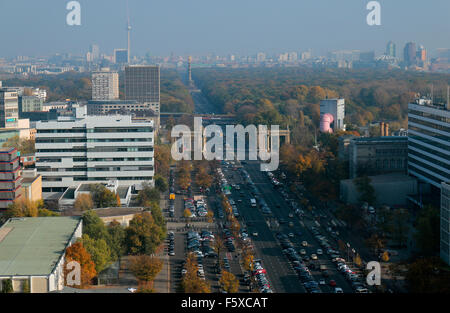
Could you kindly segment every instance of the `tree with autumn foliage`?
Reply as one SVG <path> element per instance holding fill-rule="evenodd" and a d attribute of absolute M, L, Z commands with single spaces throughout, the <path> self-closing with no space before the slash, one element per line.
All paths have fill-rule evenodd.
<path fill-rule="evenodd" d="M 204 167 L 200 167 L 198 170 L 198 172 L 195 177 L 196 184 L 204 189 L 212 187 L 211 186 L 213 181 L 213 177 L 209 174 L 208 173 L 206 168 Z"/>
<path fill-rule="evenodd" d="M 189 253 L 187 257 L 186 263 L 185 265 L 186 273 L 183 278 L 181 283 L 181 287 L 184 293 L 210 293 L 211 291 L 209 284 L 204 280 L 197 276 L 198 270 L 198 264 L 195 256 L 193 253 Z"/>
<path fill-rule="evenodd" d="M 139 284 L 138 293 L 140 289 L 141 290 L 153 290 L 153 282 L 156 277 L 163 267 L 163 262 L 159 258 L 151 256 L 145 255 L 138 255 L 130 258 L 129 263 L 129 269 L 138 280 Z"/>
<path fill-rule="evenodd" d="M 76 197 L 74 205 L 74 209 L 81 211 L 84 211 L 89 210 L 94 208 L 94 202 L 93 202 L 91 194 L 83 193 L 81 194 L 80 194 Z"/>
<path fill-rule="evenodd" d="M 187 190 L 188 188 L 191 184 L 191 164 L 184 160 L 183 160 L 179 162 L 178 161 L 176 172 L 176 179 L 177 183 L 183 190 Z"/>
<path fill-rule="evenodd" d="M 239 282 L 235 275 L 227 271 L 222 270 L 221 277 L 219 280 L 219 284 L 223 290 L 227 292 L 228 293 L 237 293 L 239 290 Z"/>
<path fill-rule="evenodd" d="M 73 261 L 78 262 L 81 270 L 80 285 L 76 286 L 69 286 L 72 287 L 79 288 L 83 288 L 90 284 L 93 278 L 96 277 L 97 273 L 95 268 L 95 264 L 91 258 L 91 255 L 87 252 L 82 243 L 83 242 L 78 241 L 66 249 L 65 258 L 65 265 Z M 67 275 L 70 275 L 71 270 L 64 266 L 64 273 L 65 281 L 67 284 Z"/>
<path fill-rule="evenodd" d="M 125 240 L 128 253 L 132 255 L 138 255 L 145 254 L 149 255 L 154 253 L 156 249 L 162 242 L 165 238 L 166 234 L 165 228 L 157 223 L 150 212 L 144 212 L 133 217 L 129 224 L 129 226 L 126 230 L 126 236 Z"/>

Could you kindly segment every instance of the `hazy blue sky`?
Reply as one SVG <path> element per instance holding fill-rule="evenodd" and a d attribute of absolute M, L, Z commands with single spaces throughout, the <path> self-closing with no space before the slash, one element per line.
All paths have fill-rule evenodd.
<path fill-rule="evenodd" d="M 367 26 L 366 21 L 368 0 L 129 0 L 132 23 L 132 53 L 142 55 L 149 51 L 152 55 L 181 54 L 205 54 L 211 52 L 219 54 L 252 54 L 262 50 L 268 52 L 299 51 L 311 48 L 316 54 L 335 49 L 354 49 L 384 51 L 387 41 L 394 40 L 401 56 L 405 42 L 412 41 L 425 45 L 431 51 L 440 47 L 450 47 L 450 0 L 380 0 L 382 8 L 382 26 Z M 29 55 L 46 55 L 58 52 L 86 53 L 91 43 L 99 43 L 102 53 L 112 54 L 113 48 L 126 48 L 126 0 L 80 0 L 82 11 L 82 26 L 66 26 L 66 5 L 70 0 L 0 0 L 0 56 Z"/>

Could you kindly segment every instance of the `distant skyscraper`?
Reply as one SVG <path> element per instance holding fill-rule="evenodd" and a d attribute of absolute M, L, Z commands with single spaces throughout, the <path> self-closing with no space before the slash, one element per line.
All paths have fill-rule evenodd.
<path fill-rule="evenodd" d="M 396 45 L 393 41 L 389 41 L 386 48 L 386 52 L 385 54 L 387 55 L 395 58 L 396 56 Z"/>
<path fill-rule="evenodd" d="M 407 66 L 411 66 L 416 64 L 416 44 L 412 42 L 408 42 L 405 46 L 404 51 L 404 60 Z"/>
<path fill-rule="evenodd" d="M 128 50 L 126 49 L 115 49 L 114 52 L 114 63 L 119 64 L 124 64 L 128 63 L 129 56 L 128 54 Z"/>
<path fill-rule="evenodd" d="M 264 62 L 266 58 L 266 54 L 262 52 L 258 52 L 260 53 L 257 53 L 257 62 Z"/>
<path fill-rule="evenodd" d="M 91 56 L 94 61 L 99 59 L 100 57 L 100 49 L 98 45 L 94 44 L 92 44 L 90 50 Z"/>
<path fill-rule="evenodd" d="M 416 57 L 418 62 L 425 63 L 426 63 L 427 59 L 427 52 L 424 46 L 422 45 L 420 45 L 416 53 Z"/>
<path fill-rule="evenodd" d="M 159 113 L 160 99 L 160 70 L 159 66 L 152 66 L 134 65 L 125 67 L 125 96 L 126 100 L 135 100 L 142 103 L 149 104 L 155 112 Z"/>
<path fill-rule="evenodd" d="M 119 76 L 117 72 L 111 72 L 108 67 L 101 70 L 101 71 L 92 73 L 92 100 L 114 100 L 119 99 Z"/>

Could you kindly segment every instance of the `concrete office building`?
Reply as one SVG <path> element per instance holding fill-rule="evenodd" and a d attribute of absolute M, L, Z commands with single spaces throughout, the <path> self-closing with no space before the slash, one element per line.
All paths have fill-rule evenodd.
<path fill-rule="evenodd" d="M 92 73 L 92 100 L 114 100 L 119 99 L 119 74 L 116 72 L 112 72 L 107 68 L 100 71 Z"/>
<path fill-rule="evenodd" d="M 4 89 L 0 89 L 0 128 L 16 128 L 18 122 L 19 116 L 18 93 L 14 91 L 7 91 Z"/>
<path fill-rule="evenodd" d="M 87 106 L 87 111 L 88 115 L 100 115 L 115 114 L 126 111 L 135 112 L 140 111 L 151 110 L 152 108 L 150 104 L 144 103 L 140 103 L 135 100 L 91 100 L 93 101 L 88 101 Z"/>
<path fill-rule="evenodd" d="M 43 98 L 41 98 L 37 96 L 20 96 L 18 100 L 19 115 L 19 117 L 22 112 L 39 112 L 43 111 L 43 105 L 44 101 Z"/>
<path fill-rule="evenodd" d="M 349 173 L 351 179 L 362 175 L 377 175 L 397 172 L 400 173 L 406 174 L 407 170 L 408 142 L 408 137 L 403 137 L 385 136 L 383 137 L 360 137 L 351 139 L 348 146 L 349 166 Z"/>
<path fill-rule="evenodd" d="M 55 121 L 45 121 L 37 122 L 36 147 L 36 167 L 42 176 L 44 198 L 52 192 L 63 192 L 69 187 L 78 185 L 82 183 L 106 183 L 111 180 L 118 180 L 120 185 L 134 185 L 138 190 L 144 181 L 153 184 L 154 168 L 154 128 L 152 122 L 134 122 L 130 116 L 87 116 L 85 107 L 78 107 L 74 117 L 61 117 Z"/>
<path fill-rule="evenodd" d="M 82 217 L 26 217 L 24 218 L 13 218 L 8 220 L 0 229 L 0 290 L 2 289 L 2 280 L 11 280 L 13 288 L 13 292 L 23 292 L 26 284 L 27 284 L 31 293 L 44 293 L 58 291 L 64 289 L 64 271 L 65 255 L 66 249 L 76 242 L 76 240 L 82 236 Z"/>
<path fill-rule="evenodd" d="M 444 181 L 441 185 L 441 199 L 440 222 L 440 253 L 441 259 L 445 262 L 450 265 L 450 183 L 444 183 Z"/>
<path fill-rule="evenodd" d="M 332 115 L 334 119 L 330 127 L 335 131 L 341 130 L 345 130 L 344 117 L 345 119 L 345 99 L 325 99 L 320 101 L 320 114 L 321 120 L 324 115 L 328 113 Z"/>
<path fill-rule="evenodd" d="M 441 183 L 450 181 L 450 105 L 439 105 L 433 104 L 431 99 L 420 98 L 415 100 L 415 102 L 408 105 L 408 173 L 416 177 L 421 181 L 429 184 L 439 189 L 441 188 Z"/>
<path fill-rule="evenodd" d="M 159 113 L 160 101 L 160 70 L 159 66 L 150 66 L 134 65 L 125 67 L 125 96 L 126 100 L 135 100 L 141 103 L 147 104 L 157 113 Z"/>

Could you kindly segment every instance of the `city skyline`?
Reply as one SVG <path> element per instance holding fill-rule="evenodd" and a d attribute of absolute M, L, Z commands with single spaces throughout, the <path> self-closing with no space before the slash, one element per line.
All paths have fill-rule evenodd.
<path fill-rule="evenodd" d="M 188 3 L 176 0 L 169 3 L 158 1 L 150 3 L 140 3 L 130 0 L 131 44 L 132 55 L 142 56 L 148 52 L 152 55 L 167 55 L 172 52 L 179 55 L 206 53 L 229 54 L 254 54 L 260 51 L 271 53 L 312 49 L 315 55 L 322 55 L 331 50 L 352 49 L 384 51 L 387 42 L 391 40 L 401 47 L 407 42 L 412 41 L 422 44 L 430 51 L 445 47 L 445 35 L 450 29 L 445 14 L 450 8 L 450 3 L 440 0 L 433 1 L 433 6 L 415 0 L 413 6 L 409 0 L 407 7 L 400 2 L 392 3 L 381 1 L 382 26 L 368 26 L 366 22 L 366 2 L 352 0 L 344 4 L 325 0 L 315 3 L 300 3 L 288 0 L 277 6 L 272 2 L 251 0 L 243 4 L 234 0 L 218 4 L 200 0 Z M 127 48 L 127 25 L 126 2 L 121 0 L 88 2 L 81 0 L 81 26 L 69 26 L 64 23 L 68 11 L 61 1 L 50 0 L 37 4 L 21 0 L 0 3 L 1 36 L 11 43 L 3 48 L 1 57 L 10 57 L 15 55 L 38 56 L 50 55 L 58 52 L 63 53 L 84 54 L 92 43 L 99 44 L 102 53 L 110 55 L 114 49 Z M 433 15 L 433 23 L 421 24 L 416 22 L 420 17 Z"/>

